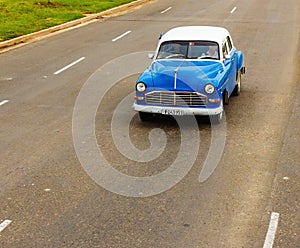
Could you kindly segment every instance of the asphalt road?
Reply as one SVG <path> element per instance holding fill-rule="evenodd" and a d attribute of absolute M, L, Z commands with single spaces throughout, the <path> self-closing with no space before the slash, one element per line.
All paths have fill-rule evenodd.
<path fill-rule="evenodd" d="M 274 240 L 274 247 L 300 247 L 300 162 L 299 153 L 300 131 L 300 76 L 299 57 L 300 3 L 296 0 L 280 0 L 184 1 L 158 0 L 124 15 L 94 22 L 88 25 L 67 31 L 7 52 L 0 54 L 0 113 L 1 117 L 0 136 L 0 247 L 264 247 L 270 247 Z M 214 131 L 205 118 L 199 118 L 197 130 L 201 140 L 192 168 L 184 178 L 173 187 L 159 194 L 148 197 L 127 197 L 107 190 L 97 184 L 85 171 L 75 151 L 72 132 L 72 118 L 76 100 L 84 85 L 97 69 L 123 55 L 154 50 L 159 34 L 173 27 L 183 25 L 213 25 L 226 27 L 231 33 L 235 46 L 244 52 L 247 72 L 243 79 L 241 95 L 232 99 L 226 109 L 226 137 L 224 150 L 217 167 L 206 181 L 199 182 L 199 174 L 209 153 Z M 164 135 L 160 134 L 159 143 L 167 142 L 162 154 L 150 162 L 134 162 L 122 155 L 113 142 L 111 128 L 112 114 L 122 100 L 133 91 L 136 74 L 123 79 L 107 92 L 95 114 L 95 135 L 103 156 L 118 170 L 129 175 L 142 177 L 157 174 L 168 168 L 180 153 L 181 129 L 173 119 L 163 118 L 143 125 L 134 114 L 130 122 L 128 134 L 136 147 L 142 150 L 150 147 L 149 135 L 151 130 L 164 131 Z M 133 115 L 129 104 L 120 117 L 121 126 L 128 116 Z M 180 158 L 183 166 L 193 154 L 187 152 Z M 129 61 L 123 67 L 135 66 L 138 61 Z M 195 130 L 187 125 L 184 130 L 191 135 Z M 124 68 L 118 64 L 112 74 L 117 73 Z M 189 141 L 186 147 L 192 151 L 195 143 Z M 128 143 L 122 142 L 123 148 L 130 147 Z M 276 233 L 273 228 L 278 224 Z"/>

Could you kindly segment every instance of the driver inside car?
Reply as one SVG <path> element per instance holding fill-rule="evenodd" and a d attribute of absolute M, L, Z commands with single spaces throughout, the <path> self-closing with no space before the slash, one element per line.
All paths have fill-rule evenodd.
<path fill-rule="evenodd" d="M 172 45 L 172 46 L 170 50 L 171 53 L 176 54 L 180 54 L 184 55 L 184 52 L 180 44 L 176 43 L 175 43 L 173 44 Z"/>
<path fill-rule="evenodd" d="M 201 55 L 203 56 L 207 56 L 209 57 L 218 59 L 219 58 L 217 48 L 216 46 L 209 46 L 208 51 L 204 54 Z"/>

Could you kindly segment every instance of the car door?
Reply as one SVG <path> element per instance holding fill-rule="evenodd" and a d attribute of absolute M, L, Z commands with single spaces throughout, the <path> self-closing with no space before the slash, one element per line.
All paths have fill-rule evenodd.
<path fill-rule="evenodd" d="M 237 55 L 236 50 L 233 46 L 231 39 L 228 35 L 225 40 L 226 47 L 228 52 L 228 59 L 227 63 L 229 63 L 228 68 L 229 72 L 228 73 L 228 87 L 227 89 L 230 96 L 231 94 L 234 89 L 236 83 L 237 69 Z"/>
<path fill-rule="evenodd" d="M 228 51 L 228 46 L 227 48 L 226 40 L 224 40 L 222 44 L 222 50 L 224 62 L 225 72 L 225 77 L 224 82 L 226 82 L 224 85 L 224 89 L 221 90 L 225 90 L 229 93 L 227 94 L 230 95 L 233 89 L 232 88 L 232 63 L 230 55 Z M 222 83 L 223 85 L 223 82 Z"/>

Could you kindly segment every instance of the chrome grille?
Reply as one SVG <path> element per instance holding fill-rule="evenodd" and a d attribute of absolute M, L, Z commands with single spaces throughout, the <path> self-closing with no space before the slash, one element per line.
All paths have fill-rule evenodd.
<path fill-rule="evenodd" d="M 150 92 L 145 95 L 147 104 L 161 105 L 176 106 L 202 106 L 207 105 L 207 98 L 206 96 L 196 92 L 184 92 L 162 91 L 153 91 L 155 92 Z"/>

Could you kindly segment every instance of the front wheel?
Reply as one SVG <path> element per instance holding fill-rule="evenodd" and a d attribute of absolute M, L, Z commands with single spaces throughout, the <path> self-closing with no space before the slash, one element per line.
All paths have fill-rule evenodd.
<path fill-rule="evenodd" d="M 153 114 L 151 113 L 142 112 L 138 112 L 139 114 L 139 116 L 140 120 L 144 122 L 145 121 L 151 121 L 153 118 Z"/>
<path fill-rule="evenodd" d="M 224 119 L 224 109 L 222 112 L 216 115 L 214 115 L 210 116 L 210 121 L 212 125 L 216 125 L 222 123 Z"/>
<path fill-rule="evenodd" d="M 210 121 L 212 125 L 216 125 L 222 123 L 224 119 L 225 114 L 224 111 L 223 105 L 223 101 L 221 102 L 222 110 L 219 114 L 213 115 L 210 116 Z"/>
<path fill-rule="evenodd" d="M 229 103 L 229 98 L 227 90 L 225 90 L 223 94 L 223 103 L 224 105 L 228 105 Z"/>

